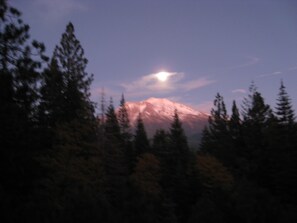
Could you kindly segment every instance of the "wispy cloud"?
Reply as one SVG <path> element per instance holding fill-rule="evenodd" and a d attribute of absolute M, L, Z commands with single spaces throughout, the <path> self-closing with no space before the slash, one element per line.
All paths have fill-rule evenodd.
<path fill-rule="evenodd" d="M 183 91 L 185 92 L 197 89 L 208 85 L 215 82 L 214 80 L 210 80 L 206 78 L 201 78 L 187 82 L 183 82 L 183 78 L 185 77 L 185 74 L 181 72 L 170 72 L 167 81 L 162 82 L 157 79 L 156 73 L 146 75 L 130 83 L 122 83 L 121 85 L 130 96 L 143 95 L 141 96 L 148 95 L 152 95 L 168 93 L 175 91 Z"/>
<path fill-rule="evenodd" d="M 293 67 L 288 68 L 289 71 L 297 70 L 297 66 Z"/>
<path fill-rule="evenodd" d="M 247 57 L 247 60 L 249 61 L 245 62 L 244 62 L 240 64 L 236 65 L 232 67 L 229 68 L 231 69 L 235 69 L 247 67 L 257 64 L 260 62 L 260 58 L 256 57 Z"/>
<path fill-rule="evenodd" d="M 245 94 L 247 91 L 244 89 L 235 89 L 230 92 L 234 93 L 238 93 Z"/>
<path fill-rule="evenodd" d="M 48 21 L 58 21 L 62 18 L 74 12 L 81 12 L 86 11 L 88 10 L 87 6 L 82 2 L 84 1 L 76 0 L 34 0 L 33 2 L 33 6 L 40 17 Z"/>
<path fill-rule="evenodd" d="M 214 80 L 210 80 L 206 78 L 199 78 L 201 79 L 197 79 L 183 84 L 180 84 L 180 88 L 184 90 L 185 91 L 189 91 L 200 88 L 206 86 L 215 82 Z"/>
<path fill-rule="evenodd" d="M 168 80 L 163 82 L 159 81 L 155 73 L 147 75 L 144 76 L 137 80 L 132 82 L 133 83 L 124 83 L 120 85 L 128 92 L 141 91 L 139 90 L 146 91 L 157 91 L 166 92 L 174 89 L 175 84 L 184 77 L 183 73 L 174 72 L 170 72 L 168 78 Z"/>
<path fill-rule="evenodd" d="M 273 76 L 278 75 L 283 73 L 280 71 L 275 71 L 275 72 L 263 74 L 258 75 L 257 78 L 261 78 Z"/>

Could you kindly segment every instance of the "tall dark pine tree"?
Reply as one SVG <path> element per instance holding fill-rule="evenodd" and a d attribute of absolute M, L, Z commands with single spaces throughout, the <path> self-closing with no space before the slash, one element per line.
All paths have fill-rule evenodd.
<path fill-rule="evenodd" d="M 122 137 L 123 139 L 126 143 L 130 141 L 131 139 L 131 129 L 129 117 L 125 103 L 125 99 L 123 93 L 122 96 L 120 103 L 120 107 L 118 111 L 118 116 L 119 124 L 121 132 Z"/>
<path fill-rule="evenodd" d="M 110 103 L 108 107 L 106 112 L 105 129 L 105 135 L 108 141 L 115 143 L 120 143 L 122 140 L 120 129 L 120 126 L 114 108 L 112 99 L 110 99 Z"/>
<path fill-rule="evenodd" d="M 296 184 L 297 174 L 297 168 L 296 164 L 297 160 L 297 153 L 296 149 L 297 143 L 296 135 L 297 131 L 295 120 L 295 116 L 294 111 L 292 107 L 291 100 L 282 81 L 279 91 L 277 102 L 276 110 L 277 120 L 278 125 L 277 132 L 273 137 L 275 138 L 274 143 L 274 165 L 277 165 L 276 172 L 273 176 L 275 180 L 275 187 L 276 191 L 284 197 L 292 202 L 296 203 L 295 199 L 290 199 L 297 196 Z"/>
<path fill-rule="evenodd" d="M 253 82 L 251 85 L 249 94 L 247 98 L 245 98 L 243 108 L 243 121 L 242 125 L 243 127 L 244 141 L 245 147 L 244 145 L 243 157 L 246 162 L 246 166 L 247 174 L 251 177 L 258 180 L 264 179 L 265 175 L 269 174 L 264 172 L 267 168 L 265 167 L 269 151 L 267 149 L 267 145 L 271 123 L 273 122 L 274 118 L 272 111 L 269 105 L 265 103 L 265 101 L 260 92 L 258 92 Z M 266 180 L 262 180 L 263 182 Z"/>
<path fill-rule="evenodd" d="M 187 211 L 191 208 L 187 205 L 189 205 L 189 201 L 188 178 L 189 150 L 186 136 L 180 120 L 178 115 L 178 111 L 175 109 L 171 125 L 169 134 L 170 140 L 169 152 L 165 160 L 166 164 L 163 170 L 163 183 L 164 188 L 168 188 L 168 196 L 177 204 L 176 210 L 176 214 L 180 221 L 181 222 L 186 222 Z"/>
<path fill-rule="evenodd" d="M 141 116 L 140 112 L 139 115 L 137 119 L 136 128 L 134 139 L 134 144 L 135 150 L 137 155 L 139 155 L 143 153 L 148 152 L 150 147 L 149 141 L 147 135 L 143 121 L 141 117 Z"/>
<path fill-rule="evenodd" d="M 44 193 L 49 204 L 51 204 L 51 197 L 55 197 L 60 207 L 64 211 L 71 206 L 69 199 L 75 202 L 79 203 L 78 198 L 74 198 L 73 193 L 78 193 L 77 197 L 81 196 L 87 200 L 84 193 L 76 188 L 85 188 L 90 191 L 97 187 L 98 179 L 97 171 L 100 160 L 97 146 L 97 137 L 96 133 L 97 127 L 94 115 L 94 111 L 93 104 L 90 100 L 90 85 L 93 77 L 85 71 L 87 63 L 82 47 L 74 34 L 74 26 L 70 23 L 66 26 L 66 31 L 62 35 L 60 44 L 56 47 L 52 57 L 51 62 L 44 73 L 41 90 L 40 115 L 44 121 L 43 124 L 49 131 L 50 145 L 43 145 L 49 149 L 44 152 L 44 156 L 40 158 L 40 162 L 48 174 L 44 176 L 46 181 L 51 182 L 44 187 Z M 63 197 L 58 195 L 63 193 Z M 54 209 L 53 212 L 59 211 Z"/>
<path fill-rule="evenodd" d="M 66 115 L 65 100 L 64 96 L 66 88 L 63 74 L 57 64 L 57 60 L 53 58 L 50 62 L 48 66 L 43 73 L 43 77 L 41 91 L 41 99 L 39 107 L 39 115 L 40 123 L 46 128 L 53 128 L 58 122 L 63 122 L 64 118 L 67 114 Z"/>
<path fill-rule="evenodd" d="M 243 150 L 242 148 L 244 145 L 243 139 L 242 124 L 242 120 L 241 120 L 239 111 L 236 104 L 235 100 L 234 99 L 232 106 L 232 113 L 230 119 L 228 123 L 230 138 L 229 157 L 228 161 L 229 167 L 233 168 L 233 170 L 238 171 L 241 165 L 240 160 L 240 156 L 241 158 Z"/>
<path fill-rule="evenodd" d="M 84 55 L 84 51 L 79 41 L 76 37 L 74 31 L 74 27 L 72 23 L 69 23 L 66 28 L 65 34 L 64 32 L 60 43 L 56 48 L 54 52 L 53 57 L 57 62 L 61 72 L 63 73 L 63 80 L 66 86 L 64 94 L 65 100 L 65 112 L 67 112 L 65 115 L 65 120 L 71 120 L 76 118 L 81 119 L 88 119 L 93 118 L 93 114 L 94 110 L 93 105 L 89 98 L 90 94 L 90 85 L 93 79 L 93 75 L 89 75 L 85 70 L 88 62 Z"/>
<path fill-rule="evenodd" d="M 186 136 L 182 127 L 182 123 L 180 122 L 177 110 L 174 111 L 173 121 L 171 125 L 170 132 L 170 136 L 172 144 L 176 148 L 181 152 L 189 150 L 188 149 L 188 145 Z"/>
<path fill-rule="evenodd" d="M 159 160 L 163 160 L 167 155 L 169 153 L 170 137 L 168 133 L 164 130 L 162 129 L 157 129 L 153 138 L 153 142 L 152 149 L 153 153 L 157 156 Z"/>
<path fill-rule="evenodd" d="M 230 142 L 227 136 L 229 135 L 228 128 L 228 117 L 224 101 L 222 96 L 218 93 L 215 98 L 214 103 L 214 108 L 211 109 L 211 115 L 209 118 L 209 126 L 204 130 L 202 138 L 202 142 L 200 146 L 200 149 L 205 152 L 210 153 L 217 156 L 221 158 L 226 154 L 224 150 L 228 148 Z"/>
<path fill-rule="evenodd" d="M 280 124 L 283 125 L 287 125 L 292 126 L 294 122 L 295 118 L 294 111 L 292 107 L 291 100 L 282 81 L 281 80 L 281 85 L 280 87 L 277 101 L 276 114 Z"/>
<path fill-rule="evenodd" d="M 105 174 L 104 185 L 108 199 L 113 208 L 117 209 L 118 211 L 116 215 L 111 215 L 111 218 L 116 218 L 115 222 L 120 221 L 120 217 L 123 206 L 125 190 L 126 190 L 127 175 L 128 175 L 130 167 L 127 158 L 125 148 L 122 137 L 118 120 L 114 108 L 112 98 L 106 112 L 105 125 L 104 123 L 105 132 L 103 148 L 104 152 L 104 166 Z"/>

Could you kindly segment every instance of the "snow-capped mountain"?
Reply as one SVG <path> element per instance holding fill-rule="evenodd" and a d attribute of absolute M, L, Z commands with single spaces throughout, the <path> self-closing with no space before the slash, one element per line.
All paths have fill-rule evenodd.
<path fill-rule="evenodd" d="M 197 140 L 199 140 L 199 136 L 203 128 L 207 124 L 208 115 L 204 113 L 195 110 L 183 104 L 171 101 L 167 99 L 163 98 L 150 98 L 144 101 L 136 102 L 126 102 L 126 108 L 128 112 L 130 121 L 133 127 L 135 125 L 138 115 L 141 114 L 145 127 L 149 137 L 152 137 L 156 130 L 162 128 L 168 130 L 173 119 L 175 109 L 176 109 L 186 134 L 189 138 L 189 140 L 195 136 Z"/>

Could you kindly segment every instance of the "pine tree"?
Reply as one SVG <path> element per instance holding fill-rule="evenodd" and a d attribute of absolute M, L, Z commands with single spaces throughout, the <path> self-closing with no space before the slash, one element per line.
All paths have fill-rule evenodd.
<path fill-rule="evenodd" d="M 260 92 L 258 92 L 253 82 L 248 96 L 244 101 L 244 107 L 242 127 L 243 131 L 244 139 L 244 146 L 242 155 L 242 158 L 246 164 L 246 174 L 250 177 L 257 180 L 259 184 L 261 180 L 264 183 L 265 176 L 269 174 L 266 172 L 267 168 L 266 169 L 269 154 L 268 147 L 269 134 L 274 118 L 272 111 L 269 105 L 265 103 L 265 101 Z"/>
<path fill-rule="evenodd" d="M 241 123 L 240 114 L 235 101 L 233 101 L 232 108 L 232 114 L 230 118 L 229 127 L 230 127 L 230 131 L 234 133 L 233 138 L 237 138 L 238 135 L 240 131 Z"/>
<path fill-rule="evenodd" d="M 229 136 L 228 121 L 228 117 L 223 97 L 218 93 L 217 94 L 214 101 L 214 108 L 211 109 L 211 114 L 208 121 L 209 125 L 205 128 L 203 132 L 202 139 L 200 147 L 201 150 L 212 154 L 221 158 L 226 155 L 225 150 L 229 148 L 230 142 Z"/>
<path fill-rule="evenodd" d="M 47 127 L 53 128 L 57 123 L 62 122 L 65 116 L 67 116 L 66 112 L 65 103 L 65 99 L 64 95 L 66 88 L 65 83 L 63 79 L 63 74 L 60 70 L 57 63 L 56 59 L 52 58 L 48 67 L 43 73 L 43 81 L 41 89 L 41 99 L 39 107 L 39 117 L 41 124 Z"/>
<path fill-rule="evenodd" d="M 280 124 L 283 125 L 288 125 L 292 126 L 294 122 L 295 118 L 294 110 L 293 110 L 290 97 L 289 96 L 284 85 L 283 81 L 281 81 L 281 85 L 279 91 L 277 102 L 276 113 Z"/>
<path fill-rule="evenodd" d="M 121 134 L 123 139 L 126 143 L 126 144 L 130 141 L 132 136 L 131 135 L 131 129 L 129 117 L 125 103 L 125 99 L 123 93 L 122 96 L 120 103 L 120 107 L 118 113 L 119 127 L 120 125 Z"/>
<path fill-rule="evenodd" d="M 241 160 L 243 151 L 244 143 L 243 139 L 242 122 L 239 111 L 236 104 L 235 100 L 234 99 L 232 106 L 232 114 L 228 123 L 229 132 L 229 136 L 230 142 L 228 154 L 228 167 L 234 171 L 238 172 L 238 171 L 242 165 Z"/>
<path fill-rule="evenodd" d="M 112 97 L 110 100 L 110 103 L 108 107 L 106 112 L 105 129 L 105 134 L 108 141 L 115 143 L 121 143 L 122 138 L 121 136 L 119 123 L 117 118 L 113 104 Z"/>
<path fill-rule="evenodd" d="M 150 146 L 149 142 L 145 128 L 143 121 L 141 117 L 141 114 L 139 114 L 137 120 L 136 129 L 134 139 L 134 145 L 137 156 L 138 155 L 149 151 Z"/>
<path fill-rule="evenodd" d="M 34 40 L 30 40 L 29 26 L 23 22 L 20 11 L 13 7 L 11 7 L 7 1 L 1 0 L 0 3 L 0 194 L 5 195 L 5 199 L 1 199 L 2 212 L 10 221 L 20 221 L 24 215 L 20 210 L 29 203 L 30 197 L 34 193 L 33 182 L 37 180 L 40 174 L 39 170 L 40 166 L 35 161 L 39 146 L 40 141 L 38 137 L 39 133 L 36 117 L 36 108 L 39 98 L 38 85 L 40 78 L 40 72 L 42 64 L 46 59 L 43 53 L 45 49 L 44 45 Z M 34 211 L 30 209 L 28 212 Z M 1 219 L 4 219 L 1 214 Z"/>
<path fill-rule="evenodd" d="M 211 109 L 211 115 L 209 121 L 209 128 L 211 133 L 218 137 L 223 134 L 224 134 L 228 131 L 227 126 L 228 117 L 227 113 L 226 108 L 223 97 L 218 93 L 217 94 L 214 101 L 214 108 Z"/>
<path fill-rule="evenodd" d="M 67 26 L 60 43 L 55 49 L 50 63 L 44 73 L 42 82 L 41 93 L 41 99 L 39 113 L 43 127 L 50 130 L 46 131 L 50 145 L 45 141 L 43 146 L 47 148 L 39 159 L 43 170 L 46 173 L 40 183 L 44 182 L 50 182 L 43 186 L 40 193 L 44 194 L 46 203 L 54 206 L 48 209 L 50 216 L 52 212 L 59 212 L 55 205 L 59 206 L 60 210 L 74 212 L 80 203 L 79 199 L 89 202 L 88 193 L 97 193 L 98 184 L 100 175 L 102 171 L 100 166 L 102 153 L 97 146 L 97 134 L 96 136 L 97 125 L 94 114 L 94 107 L 89 97 L 92 78 L 86 71 L 87 60 L 84 56 L 84 52 L 79 42 L 75 37 L 73 24 L 69 23 Z M 57 204 L 51 203 L 54 199 Z M 77 206 L 71 206 L 73 202 Z M 64 216 L 59 216 L 63 219 Z"/>
<path fill-rule="evenodd" d="M 174 111 L 173 121 L 171 125 L 170 132 L 170 136 L 172 144 L 176 149 L 180 152 L 188 151 L 188 145 L 186 136 L 182 127 L 182 123 L 180 122 L 177 110 Z"/>
<path fill-rule="evenodd" d="M 90 86 L 93 79 L 93 75 L 89 75 L 85 70 L 88 62 L 84 55 L 84 51 L 79 41 L 76 37 L 74 31 L 74 27 L 72 23 L 69 23 L 66 28 L 66 31 L 62 35 L 60 44 L 56 47 L 54 52 L 53 57 L 57 62 L 59 69 L 63 74 L 63 80 L 65 84 L 64 99 L 65 97 L 65 111 L 66 113 L 64 119 L 67 120 L 71 120 L 76 118 L 81 119 L 93 119 L 94 112 L 93 103 L 89 100 L 90 92 Z"/>
<path fill-rule="evenodd" d="M 153 138 L 153 142 L 152 149 L 153 153 L 160 159 L 158 160 L 163 160 L 169 152 L 170 138 L 169 134 L 164 130 L 162 129 L 157 129 L 155 133 Z"/>
<path fill-rule="evenodd" d="M 294 111 L 292 107 L 291 100 L 288 94 L 284 85 L 283 81 L 281 81 L 281 85 L 279 91 L 277 102 L 276 112 L 277 118 L 277 131 L 272 137 L 273 146 L 274 150 L 273 163 L 276 167 L 276 170 L 272 176 L 274 180 L 275 191 L 285 199 L 290 200 L 293 202 L 296 200 L 290 198 L 296 197 L 297 192 L 296 188 L 297 170 L 296 163 L 297 159 L 296 144 L 297 146 L 296 134 L 297 130 L 295 120 L 295 116 Z"/>

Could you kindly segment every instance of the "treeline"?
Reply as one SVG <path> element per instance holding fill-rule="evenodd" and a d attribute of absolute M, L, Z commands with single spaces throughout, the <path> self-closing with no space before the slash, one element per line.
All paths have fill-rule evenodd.
<path fill-rule="evenodd" d="M 250 89 L 250 95 L 245 99 L 241 116 L 234 101 L 231 117 L 227 114 L 223 98 L 218 94 L 215 99 L 208 126 L 204 130 L 201 145 L 197 153 L 190 151 L 182 125 L 176 111 L 169 131 L 157 130 L 151 142 L 148 139 L 140 114 L 137 120 L 136 131 L 132 132 L 123 95 L 118 112 L 115 112 L 112 100 L 101 118 L 95 116 L 95 104 L 90 99 L 90 86 L 94 77 L 86 72 L 87 60 L 84 55 L 84 51 L 75 35 L 74 25 L 69 23 L 51 57 L 44 56 L 45 48 L 43 44 L 36 41 L 30 43 L 29 26 L 23 23 L 20 12 L 16 9 L 8 6 L 6 0 L 0 0 L 0 191 L 0 222 L 7 222 L 194 222 L 293 222 L 296 218 L 296 144 L 296 122 L 290 99 L 282 82 L 275 112 L 266 103 L 253 84 Z M 102 108 L 106 108 L 103 101 Z"/>

